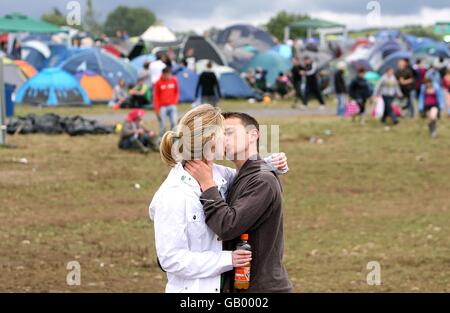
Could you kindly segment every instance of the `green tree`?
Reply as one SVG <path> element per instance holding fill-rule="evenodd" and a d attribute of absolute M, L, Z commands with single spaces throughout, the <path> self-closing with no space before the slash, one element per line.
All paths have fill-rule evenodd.
<path fill-rule="evenodd" d="M 289 13 L 285 11 L 280 11 L 276 16 L 272 17 L 266 25 L 268 31 L 274 36 L 280 40 L 280 41 L 284 39 L 284 28 L 290 24 L 294 22 L 302 20 L 309 19 L 308 15 Z M 306 37 L 306 29 L 291 29 L 290 36 L 291 38 Z"/>
<path fill-rule="evenodd" d="M 42 20 L 51 24 L 59 26 L 63 26 L 66 25 L 66 20 L 62 13 L 60 12 L 58 8 L 54 7 L 52 10 L 52 12 L 46 13 L 41 16 L 41 20 Z"/>
<path fill-rule="evenodd" d="M 94 9 L 92 0 L 87 0 L 87 5 L 86 3 L 87 8 L 84 17 L 83 29 L 88 32 L 95 36 L 99 37 L 102 33 L 102 27 L 100 23 L 98 21 L 98 16 Z"/>
<path fill-rule="evenodd" d="M 119 6 L 107 16 L 104 26 L 105 33 L 110 36 L 114 36 L 117 31 L 127 31 L 130 36 L 138 36 L 142 34 L 147 28 L 155 23 L 156 17 L 154 13 L 150 10 L 144 7 L 138 7 L 132 8 L 124 6 Z"/>
<path fill-rule="evenodd" d="M 51 12 L 45 13 L 41 16 L 41 20 L 60 27 L 63 26 L 67 26 L 66 16 L 64 16 L 60 10 L 58 8 L 54 7 Z M 80 29 L 82 29 L 82 26 L 72 25 L 69 27 Z"/>

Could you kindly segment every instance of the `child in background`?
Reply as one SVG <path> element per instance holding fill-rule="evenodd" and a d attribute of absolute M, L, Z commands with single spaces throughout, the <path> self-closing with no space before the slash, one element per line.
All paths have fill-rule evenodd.
<path fill-rule="evenodd" d="M 421 88 L 419 99 L 419 112 L 421 112 L 423 117 L 428 116 L 428 125 L 431 138 L 435 138 L 437 134 L 437 129 L 436 124 L 438 119 L 440 115 L 440 111 L 444 108 L 444 100 L 441 93 L 439 91 L 440 86 L 434 82 L 431 78 L 425 78 L 425 81 Z"/>
<path fill-rule="evenodd" d="M 371 90 L 369 84 L 365 78 L 365 74 L 366 72 L 364 68 L 360 68 L 358 71 L 358 75 L 354 78 L 349 87 L 349 94 L 351 98 L 355 100 L 359 108 L 359 113 L 353 117 L 359 116 L 361 125 L 365 123 L 365 116 L 364 118 L 365 113 L 366 103 L 367 99 L 371 97 Z"/>

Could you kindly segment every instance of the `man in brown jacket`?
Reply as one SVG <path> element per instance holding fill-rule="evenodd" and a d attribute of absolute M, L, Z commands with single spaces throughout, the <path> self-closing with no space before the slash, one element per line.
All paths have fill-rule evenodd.
<path fill-rule="evenodd" d="M 185 168 L 199 183 L 202 191 L 200 198 L 205 212 L 206 224 L 224 241 L 224 250 L 234 250 L 241 234 L 245 233 L 249 234 L 249 242 L 252 247 L 251 277 L 250 288 L 246 290 L 234 290 L 234 270 L 223 274 L 223 292 L 292 292 L 292 286 L 288 278 L 287 272 L 282 262 L 284 246 L 283 231 L 282 188 L 277 175 L 260 157 L 258 153 L 259 135 L 259 125 L 253 117 L 243 113 L 224 113 L 225 121 L 225 153 L 228 159 L 234 163 L 238 172 L 228 189 L 225 202 L 214 183 L 211 165 L 201 161 L 188 161 Z"/>

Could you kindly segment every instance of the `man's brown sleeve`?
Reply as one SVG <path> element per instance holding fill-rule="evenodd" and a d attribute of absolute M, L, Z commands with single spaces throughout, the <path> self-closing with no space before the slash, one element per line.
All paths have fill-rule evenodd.
<path fill-rule="evenodd" d="M 208 226 L 224 241 L 233 239 L 255 228 L 259 225 L 270 215 L 274 194 L 270 182 L 260 179 L 247 185 L 237 200 L 234 201 L 233 206 L 229 206 L 219 193 L 217 187 L 212 187 L 203 192 L 200 197 L 205 213 L 205 220 Z"/>

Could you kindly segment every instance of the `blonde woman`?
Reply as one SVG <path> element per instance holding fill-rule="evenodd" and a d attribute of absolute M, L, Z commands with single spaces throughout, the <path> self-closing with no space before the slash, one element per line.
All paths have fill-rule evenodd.
<path fill-rule="evenodd" d="M 162 160 L 172 168 L 168 176 L 154 196 L 149 207 L 150 218 L 154 221 L 156 249 L 158 260 L 162 268 L 167 274 L 166 292 L 195 292 L 218 293 L 221 288 L 221 274 L 246 264 L 251 261 L 251 253 L 243 250 L 227 251 L 222 251 L 222 240 L 205 224 L 205 217 L 200 199 L 201 190 L 199 184 L 184 168 L 184 161 L 194 159 L 212 160 L 214 154 L 219 155 L 222 147 L 221 138 L 223 134 L 223 118 L 219 110 L 209 105 L 201 105 L 186 113 L 181 120 L 175 131 L 166 132 L 161 141 L 160 152 Z M 221 195 L 225 198 L 228 187 L 236 173 L 235 169 L 213 164 L 213 177 Z M 278 171 L 285 172 L 287 168 L 286 157 L 282 154 L 270 156 L 266 162 L 273 160 L 271 164 L 276 167 Z"/>

